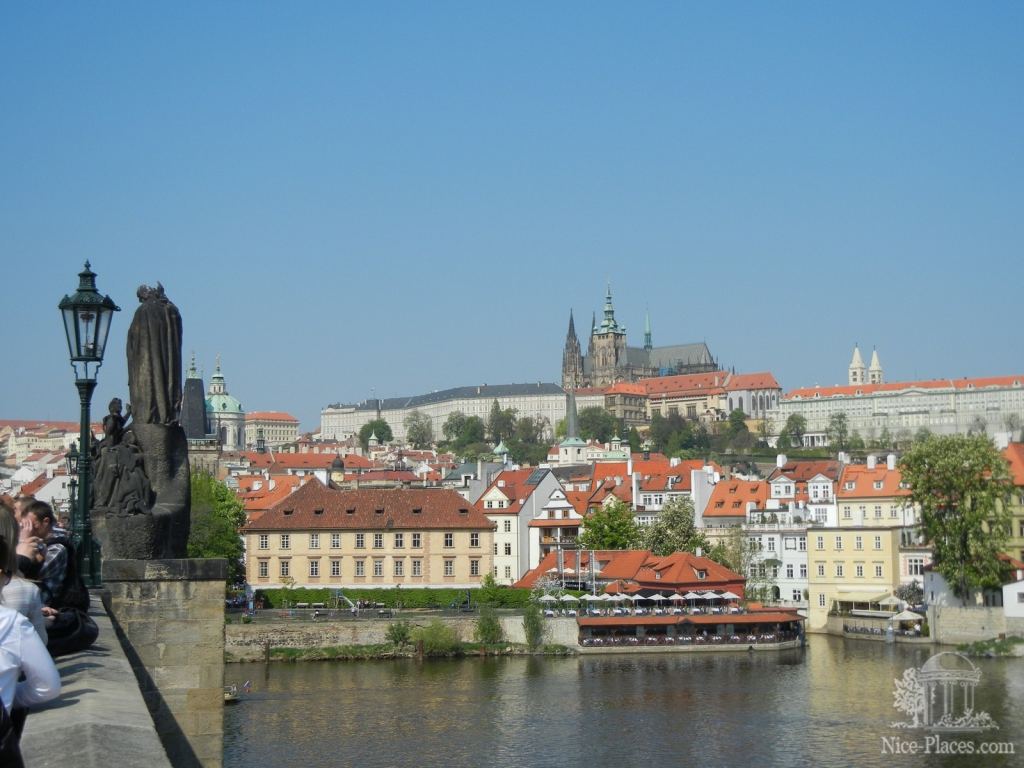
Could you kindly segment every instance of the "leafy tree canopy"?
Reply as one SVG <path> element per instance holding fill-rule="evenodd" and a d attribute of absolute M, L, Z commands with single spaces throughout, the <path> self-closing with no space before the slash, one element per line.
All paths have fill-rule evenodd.
<path fill-rule="evenodd" d="M 368 447 L 370 435 L 375 434 L 381 444 L 385 444 L 393 440 L 393 434 L 390 425 L 382 418 L 372 420 L 363 426 L 360 430 L 358 436 L 360 443 L 365 451 Z"/>
<path fill-rule="evenodd" d="M 433 423 L 430 417 L 414 408 L 407 416 L 404 422 L 407 441 L 412 444 L 414 448 L 421 449 L 430 448 L 433 442 Z"/>
<path fill-rule="evenodd" d="M 792 414 L 788 418 L 782 430 L 783 434 L 789 438 L 790 444 L 799 447 L 803 445 L 803 437 L 807 429 L 807 425 L 806 418 L 800 414 Z"/>
<path fill-rule="evenodd" d="M 516 418 L 516 409 L 501 409 L 497 400 L 498 399 L 494 399 L 487 422 L 487 432 L 492 442 L 496 444 L 504 440 L 509 440 L 512 436 L 515 428 Z"/>
<path fill-rule="evenodd" d="M 997 556 L 1004 546 L 1012 520 L 1008 507 L 1013 485 L 1006 462 L 987 436 L 980 435 L 931 437 L 912 446 L 899 463 L 903 479 L 910 487 L 910 502 L 919 509 L 920 528 L 933 547 L 934 567 L 941 573 L 956 595 L 963 600 L 975 589 L 998 586 L 1001 582 L 1002 565 Z"/>
<path fill-rule="evenodd" d="M 615 501 L 598 508 L 585 518 L 579 540 L 581 547 L 585 549 L 633 549 L 640 543 L 640 532 L 634 520 L 631 509 L 621 501 Z"/>
<path fill-rule="evenodd" d="M 238 531 L 245 524 L 246 518 L 243 504 L 229 488 L 206 472 L 194 472 L 191 478 L 191 526 L 187 549 L 189 558 L 225 558 L 228 562 L 230 585 L 245 582 L 245 574 L 243 562 L 244 548 Z"/>
<path fill-rule="evenodd" d="M 694 521 L 694 510 L 692 500 L 686 497 L 678 496 L 668 501 L 662 508 L 655 522 L 642 529 L 642 546 L 660 556 L 666 556 L 678 551 L 696 552 L 699 547 L 706 554 L 710 549 L 708 539 L 702 530 L 696 528 Z"/>
<path fill-rule="evenodd" d="M 585 408 L 579 413 L 578 426 L 581 438 L 585 440 L 592 439 L 602 442 L 608 442 L 618 432 L 619 426 L 618 422 L 612 413 L 599 406 Z"/>

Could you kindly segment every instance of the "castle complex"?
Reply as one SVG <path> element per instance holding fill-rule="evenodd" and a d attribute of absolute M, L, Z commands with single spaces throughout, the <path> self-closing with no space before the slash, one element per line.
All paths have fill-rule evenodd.
<path fill-rule="evenodd" d="M 571 310 L 562 364 L 562 387 L 567 390 L 589 387 L 604 387 L 617 382 L 669 375 L 713 372 L 718 370 L 718 363 L 712 356 L 706 344 L 702 342 L 661 347 L 653 347 L 649 314 L 646 318 L 643 347 L 627 347 L 626 328 L 615 320 L 610 285 L 607 290 L 602 320 L 599 325 L 594 315 L 586 355 L 584 356 L 575 330 L 574 319 Z"/>

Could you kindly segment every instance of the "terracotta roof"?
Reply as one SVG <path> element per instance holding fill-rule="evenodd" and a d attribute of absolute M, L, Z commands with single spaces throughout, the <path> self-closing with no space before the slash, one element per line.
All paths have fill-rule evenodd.
<path fill-rule="evenodd" d="M 32 496 L 49 482 L 52 478 L 47 477 L 46 473 L 42 473 L 31 481 L 22 485 L 19 491 L 19 495 Z"/>
<path fill-rule="evenodd" d="M 729 374 L 723 371 L 709 373 L 685 374 L 644 379 L 639 382 L 644 388 L 648 397 L 675 395 L 717 393 L 724 391 L 724 384 Z"/>
<path fill-rule="evenodd" d="M 536 470 L 536 467 L 516 470 L 503 470 L 497 474 L 475 505 L 478 510 L 490 514 L 520 514 L 525 502 L 536 489 L 537 485 L 528 485 L 527 481 Z M 496 489 L 511 502 L 508 507 L 501 509 L 486 509 L 484 497 Z"/>
<path fill-rule="evenodd" d="M 781 389 L 778 383 L 770 372 L 757 372 L 759 373 L 739 374 L 732 374 L 727 381 L 725 387 L 727 391 L 763 389 Z"/>
<path fill-rule="evenodd" d="M 901 496 L 909 496 L 911 491 L 907 488 L 901 488 L 902 474 L 898 469 L 889 470 L 884 462 L 880 462 L 874 469 L 870 469 L 865 465 L 848 465 L 844 469 L 836 489 L 836 498 L 881 498 Z M 847 489 L 849 483 L 853 483 L 853 488 Z M 877 482 L 881 487 L 875 488 Z"/>
<path fill-rule="evenodd" d="M 366 489 L 342 491 L 329 489 L 315 479 L 304 484 L 287 498 L 276 504 L 258 519 L 245 526 L 248 531 L 335 529 L 377 530 L 392 529 L 448 529 L 493 530 L 494 524 L 454 491 L 438 489 Z"/>
<path fill-rule="evenodd" d="M 703 517 L 741 517 L 746 515 L 748 504 L 752 502 L 755 508 L 763 509 L 769 495 L 770 488 L 767 482 L 731 479 L 720 481 L 715 487 L 703 513 Z"/>
<path fill-rule="evenodd" d="M 873 384 L 865 384 L 829 387 L 813 387 L 796 389 L 783 395 L 783 400 L 796 399 L 807 399 L 816 397 L 855 396 L 859 393 L 865 395 L 888 392 L 896 392 L 915 389 L 953 389 L 958 390 L 987 388 L 985 387 L 1010 388 L 1024 386 L 1024 374 L 996 377 L 952 379 L 943 379 Z"/>
<path fill-rule="evenodd" d="M 771 482 L 783 476 L 795 482 L 806 482 L 819 475 L 823 475 L 834 481 L 838 479 L 841 466 L 838 461 L 830 460 L 795 460 L 787 462 L 782 468 L 777 467 L 769 474 L 768 481 Z"/>
<path fill-rule="evenodd" d="M 1010 473 L 1013 483 L 1017 486 L 1024 486 L 1024 443 L 1010 443 L 1003 452 L 1003 456 L 1008 461 Z"/>
<path fill-rule="evenodd" d="M 640 383 L 622 382 L 618 382 L 607 388 L 605 394 L 626 394 L 642 396 L 646 397 L 647 391 L 645 387 Z"/>
<path fill-rule="evenodd" d="M 265 421 L 274 421 L 289 422 L 298 424 L 298 419 L 285 412 L 269 411 L 256 411 L 254 412 L 249 412 L 245 414 L 245 421 L 249 422 L 258 420 Z"/>
<path fill-rule="evenodd" d="M 246 482 L 246 490 L 238 494 L 248 515 L 265 512 L 287 497 L 304 482 L 312 482 L 314 478 L 307 478 L 284 475 L 271 478 L 263 478 L 263 484 L 258 490 L 252 490 L 252 483 Z M 245 480 L 255 479 L 251 476 Z M 240 481 L 240 491 L 243 485 Z"/>

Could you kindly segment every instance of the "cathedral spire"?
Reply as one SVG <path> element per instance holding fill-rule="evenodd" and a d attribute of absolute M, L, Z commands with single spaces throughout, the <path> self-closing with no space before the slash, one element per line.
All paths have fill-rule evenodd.
<path fill-rule="evenodd" d="M 858 346 L 855 342 L 855 346 L 849 368 L 848 381 L 850 385 L 862 384 L 866 383 L 866 368 Z"/>
<path fill-rule="evenodd" d="M 650 321 L 649 310 L 645 311 L 644 349 L 649 351 L 653 348 L 652 339 L 652 334 Z"/>
<path fill-rule="evenodd" d="M 579 340 L 575 330 L 573 313 L 570 309 L 569 325 L 563 353 L 562 370 L 562 388 L 568 391 L 581 387 L 583 383 L 583 358 Z"/>

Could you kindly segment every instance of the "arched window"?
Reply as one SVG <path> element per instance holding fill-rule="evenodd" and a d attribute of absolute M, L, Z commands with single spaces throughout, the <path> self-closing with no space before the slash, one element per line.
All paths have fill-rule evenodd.
<path fill-rule="evenodd" d="M 733 407 L 733 401 L 731 397 L 729 397 L 728 400 L 728 409 L 730 413 L 734 410 Z"/>
<path fill-rule="evenodd" d="M 744 411 L 744 405 L 743 398 L 742 396 L 738 398 L 738 406 L 737 406 L 740 411 Z"/>

